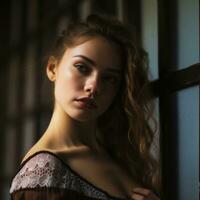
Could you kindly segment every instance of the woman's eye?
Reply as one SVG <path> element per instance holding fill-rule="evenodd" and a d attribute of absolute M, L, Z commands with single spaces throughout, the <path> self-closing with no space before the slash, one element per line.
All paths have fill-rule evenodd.
<path fill-rule="evenodd" d="M 84 73 L 85 73 L 85 74 L 89 72 L 89 68 L 86 66 L 82 64 L 76 64 L 75 66 L 79 72 Z"/>

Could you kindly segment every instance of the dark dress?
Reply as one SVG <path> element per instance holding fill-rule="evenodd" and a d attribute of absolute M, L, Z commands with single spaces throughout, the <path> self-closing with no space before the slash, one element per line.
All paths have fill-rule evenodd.
<path fill-rule="evenodd" d="M 70 166 L 61 159 L 57 155 L 47 151 L 39 151 L 30 156 L 27 160 L 23 162 L 18 172 L 12 181 L 10 189 L 10 194 L 11 200 L 65 200 L 90 200 L 94 199 L 101 200 L 125 200 L 124 198 L 120 198 L 109 195 L 108 193 L 90 183 L 73 170 Z"/>

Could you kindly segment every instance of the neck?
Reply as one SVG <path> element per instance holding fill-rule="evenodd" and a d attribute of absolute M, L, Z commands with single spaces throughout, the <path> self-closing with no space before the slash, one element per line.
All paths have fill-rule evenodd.
<path fill-rule="evenodd" d="M 95 133 L 97 130 L 96 126 L 96 122 L 94 121 L 81 122 L 72 118 L 68 115 L 57 105 L 52 116 L 50 123 L 44 135 L 47 142 L 51 147 L 51 148 L 58 149 L 62 149 L 74 147 L 78 147 L 87 146 L 95 150 L 99 149 L 99 146 L 95 138 Z"/>

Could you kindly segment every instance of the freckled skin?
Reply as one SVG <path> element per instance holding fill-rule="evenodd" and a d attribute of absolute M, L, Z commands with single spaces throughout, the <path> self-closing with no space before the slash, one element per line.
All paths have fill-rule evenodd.
<path fill-rule="evenodd" d="M 66 113 L 73 118 L 81 121 L 94 120 L 103 113 L 104 113 L 111 104 L 116 94 L 119 87 L 119 83 L 112 83 L 113 75 L 118 81 L 119 75 L 114 74 L 106 71 L 109 67 L 110 68 L 120 69 L 121 65 L 121 60 L 118 49 L 119 47 L 115 44 L 110 42 L 106 39 L 102 37 L 95 37 L 88 40 L 81 44 L 67 49 L 57 69 L 56 79 L 55 84 L 55 98 L 56 102 L 60 107 Z M 87 96 L 91 93 L 94 93 L 94 98 L 98 106 L 96 110 L 81 109 L 77 107 L 77 103 L 74 99 Z M 89 68 L 89 73 L 85 74 L 81 73 L 75 65 L 83 64 Z M 95 66 L 86 60 L 81 57 L 75 57 L 78 55 L 83 55 L 95 62 Z M 111 77 L 111 79 L 105 80 L 105 76 Z"/>

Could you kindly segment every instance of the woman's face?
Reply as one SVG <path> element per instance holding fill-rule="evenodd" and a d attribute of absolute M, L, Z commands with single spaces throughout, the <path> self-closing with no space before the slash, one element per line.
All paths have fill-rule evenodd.
<path fill-rule="evenodd" d="M 119 51 L 119 46 L 114 43 L 109 41 L 103 37 L 97 36 L 99 37 L 93 37 L 76 46 L 67 49 L 64 54 L 55 71 L 55 100 L 56 106 L 59 106 L 66 114 L 75 119 L 81 121 L 87 121 L 96 119 L 102 114 L 106 111 L 111 104 L 118 90 L 120 85 L 121 75 L 121 57 Z"/>

